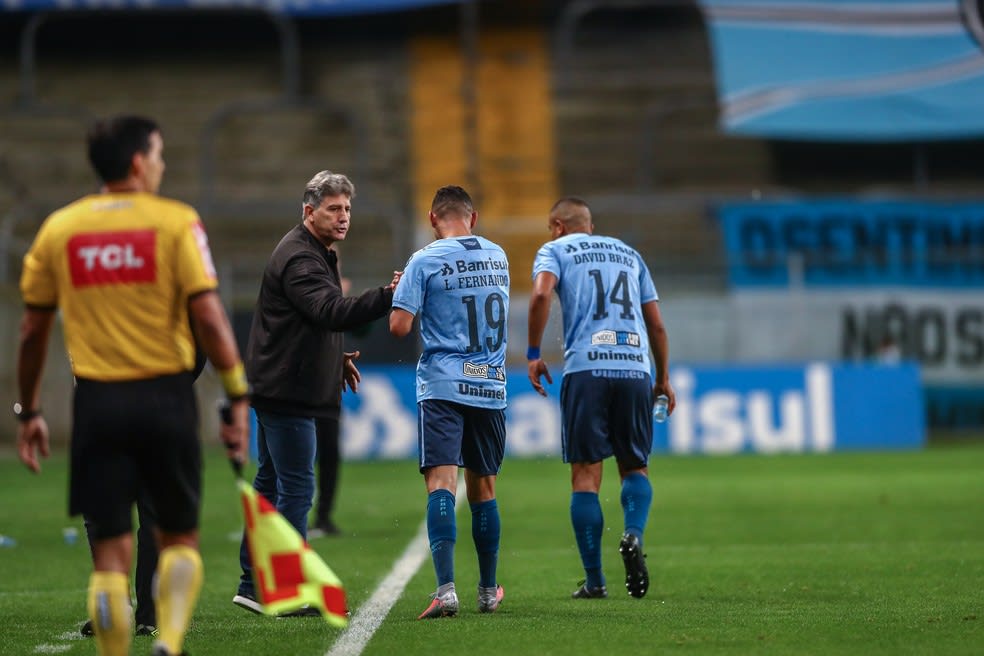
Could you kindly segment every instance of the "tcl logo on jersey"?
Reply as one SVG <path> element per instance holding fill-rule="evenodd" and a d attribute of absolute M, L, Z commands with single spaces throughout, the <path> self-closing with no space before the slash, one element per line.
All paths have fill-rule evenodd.
<path fill-rule="evenodd" d="M 154 282 L 156 278 L 155 253 L 156 235 L 154 230 L 115 231 L 74 235 L 67 244 L 72 282 L 75 287 L 112 284 Z"/>

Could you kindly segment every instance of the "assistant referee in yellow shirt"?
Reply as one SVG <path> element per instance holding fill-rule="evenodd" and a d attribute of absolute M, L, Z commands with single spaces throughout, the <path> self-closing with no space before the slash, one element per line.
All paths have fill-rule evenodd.
<path fill-rule="evenodd" d="M 87 606 L 102 656 L 127 655 L 132 634 L 128 576 L 133 552 L 132 509 L 140 489 L 145 489 L 157 513 L 159 552 L 156 602 L 160 632 L 153 649 L 154 656 L 179 655 L 202 582 L 198 537 L 201 483 L 201 460 L 197 405 L 192 387 L 195 346 L 191 330 L 221 377 L 232 406 L 233 423 L 223 426 L 221 436 L 231 456 L 244 460 L 247 447 L 247 385 L 236 343 L 217 291 L 217 279 L 204 229 L 193 207 L 157 195 L 165 167 L 161 131 L 154 121 L 130 115 L 97 122 L 88 135 L 88 158 L 104 185 L 102 193 L 85 196 L 47 217 L 24 259 L 20 287 L 25 305 L 18 355 L 18 453 L 25 466 L 39 473 L 38 455 L 49 455 L 48 429 L 40 409 L 40 381 L 56 310 L 61 312 L 65 342 L 77 383 L 74 400 L 70 474 L 70 515 L 84 514 L 92 522 L 94 569 L 89 585 Z"/>

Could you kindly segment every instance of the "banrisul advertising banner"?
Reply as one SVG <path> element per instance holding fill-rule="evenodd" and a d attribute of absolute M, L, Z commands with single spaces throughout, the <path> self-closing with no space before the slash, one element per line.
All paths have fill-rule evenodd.
<path fill-rule="evenodd" d="M 729 267 L 729 280 L 734 288 L 760 288 L 798 286 L 813 287 L 902 287 L 967 288 L 984 286 L 984 201 L 970 202 L 811 200 L 775 202 L 748 202 L 724 204 L 714 208 L 722 229 Z"/>
<path fill-rule="evenodd" d="M 843 0 L 820 2 L 813 0 L 699 0 L 709 27 L 723 129 L 731 133 L 772 138 L 844 141 L 906 141 L 979 137 L 984 134 L 984 114 L 979 100 L 984 96 L 984 34 L 981 17 L 983 3 L 978 0 Z"/>
<path fill-rule="evenodd" d="M 788 366 L 674 367 L 670 376 L 678 397 L 676 410 L 666 423 L 654 424 L 654 452 L 681 454 L 789 453 L 921 448 L 925 441 L 925 420 L 918 368 L 912 364 L 857 366 L 812 363 Z M 342 440 L 345 459 L 415 458 L 418 452 L 413 367 L 363 367 L 359 394 L 343 394 Z M 507 371 L 507 455 L 514 456 L 560 456 L 559 374 L 545 399 L 531 389 L 524 368 Z"/>

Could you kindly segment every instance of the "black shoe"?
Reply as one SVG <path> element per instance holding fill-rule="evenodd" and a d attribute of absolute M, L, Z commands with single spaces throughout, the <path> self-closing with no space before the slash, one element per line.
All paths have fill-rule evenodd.
<path fill-rule="evenodd" d="M 157 628 L 153 625 L 149 624 L 137 624 L 135 630 L 135 636 L 156 636 L 158 632 Z M 80 629 L 80 634 L 84 637 L 94 637 L 94 632 L 92 620 L 91 619 L 84 622 Z"/>
<path fill-rule="evenodd" d="M 232 600 L 234 604 L 251 612 L 258 614 L 263 614 L 263 607 L 253 595 L 242 593 L 237 593 Z"/>
<path fill-rule="evenodd" d="M 635 598 L 641 598 L 645 596 L 649 586 L 649 575 L 645 560 L 646 556 L 641 551 L 638 537 L 633 534 L 624 533 L 620 542 L 619 551 L 622 557 L 626 575 L 625 584 L 629 594 Z"/>
<path fill-rule="evenodd" d="M 341 531 L 331 520 L 323 520 L 318 522 L 308 530 L 307 537 L 311 539 L 329 536 L 335 536 L 340 535 Z"/>
<path fill-rule="evenodd" d="M 571 594 L 572 598 L 577 599 L 588 599 L 607 598 L 607 589 L 604 585 L 596 587 L 588 587 L 585 580 L 578 583 L 580 587 Z"/>

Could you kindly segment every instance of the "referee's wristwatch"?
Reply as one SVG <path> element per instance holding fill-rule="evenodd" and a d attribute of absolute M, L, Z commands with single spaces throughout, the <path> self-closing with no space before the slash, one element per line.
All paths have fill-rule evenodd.
<path fill-rule="evenodd" d="M 19 422 L 23 423 L 41 415 L 41 409 L 29 409 L 19 402 L 15 402 L 13 405 L 13 413 Z"/>

